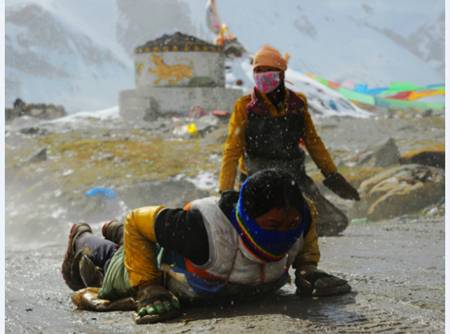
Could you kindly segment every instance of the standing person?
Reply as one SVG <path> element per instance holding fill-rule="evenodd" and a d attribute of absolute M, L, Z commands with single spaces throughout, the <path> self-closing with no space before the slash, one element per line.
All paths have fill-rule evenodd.
<path fill-rule="evenodd" d="M 82 289 L 74 294 L 72 299 L 78 307 L 97 311 L 116 310 L 126 306 L 137 311 L 135 320 L 138 324 L 158 322 L 172 318 L 179 314 L 180 302 L 200 300 L 214 301 L 245 296 L 253 296 L 278 290 L 290 279 L 288 271 L 291 266 L 295 269 L 297 293 L 304 296 L 324 296 L 346 293 L 352 290 L 345 280 L 326 273 L 317 268 L 320 256 L 317 237 L 314 205 L 304 199 L 294 179 L 286 172 L 274 169 L 257 172 L 244 182 L 237 201 L 227 201 L 212 197 L 193 201 L 184 209 L 170 209 L 163 206 L 152 206 L 131 210 L 123 225 L 113 221 L 101 230 L 106 239 L 95 237 L 87 224 L 73 225 L 69 237 L 69 245 L 63 262 L 62 273 L 67 284 L 74 290 Z M 157 255 L 159 246 L 164 250 L 157 261 Z M 131 298 L 135 298 L 136 304 L 124 303 Z M 123 234 L 123 245 L 118 245 Z"/>
<path fill-rule="evenodd" d="M 219 183 L 219 190 L 222 196 L 236 196 L 234 190 L 235 180 L 239 164 L 241 181 L 261 169 L 277 167 L 285 170 L 292 174 L 300 185 L 304 194 L 315 202 L 318 213 L 318 229 L 319 235 L 335 235 L 344 230 L 348 224 L 348 218 L 322 195 L 313 181 L 305 172 L 305 153 L 299 145 L 302 141 L 312 159 L 325 177 L 324 184 L 343 199 L 359 200 L 359 194 L 338 171 L 330 155 L 321 139 L 316 132 L 311 116 L 308 111 L 307 99 L 303 94 L 294 92 L 286 88 L 284 82 L 287 66 L 288 56 L 282 57 L 280 53 L 271 46 L 265 45 L 253 57 L 253 69 L 255 85 L 252 93 L 237 100 L 229 122 L 228 135 L 224 148 Z"/>

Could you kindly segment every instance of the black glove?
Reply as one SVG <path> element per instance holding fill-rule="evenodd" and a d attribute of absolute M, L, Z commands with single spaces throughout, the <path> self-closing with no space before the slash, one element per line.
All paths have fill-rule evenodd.
<path fill-rule="evenodd" d="M 295 273 L 296 276 L 295 283 L 297 287 L 297 295 L 304 296 L 329 296 L 347 293 L 351 291 L 351 287 L 346 280 L 337 277 L 318 269 L 314 266 L 308 266 L 297 269 Z"/>
<path fill-rule="evenodd" d="M 221 196 L 219 201 L 218 204 L 222 211 L 226 213 L 231 212 L 238 200 L 239 196 L 239 192 L 234 190 L 228 190 L 221 193 Z"/>
<path fill-rule="evenodd" d="M 358 191 L 339 173 L 337 172 L 332 174 L 325 178 L 323 182 L 324 185 L 336 194 L 342 198 L 347 199 L 352 199 L 357 201 L 361 200 Z"/>

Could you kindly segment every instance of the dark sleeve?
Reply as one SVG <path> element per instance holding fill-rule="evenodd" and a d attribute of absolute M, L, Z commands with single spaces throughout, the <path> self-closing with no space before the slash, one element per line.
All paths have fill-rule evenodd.
<path fill-rule="evenodd" d="M 203 218 L 200 212 L 195 209 L 191 210 L 175 209 L 165 209 L 157 216 L 155 226 L 155 232 L 158 244 L 166 249 L 174 251 L 187 258 L 195 264 L 200 265 L 205 264 L 209 257 L 209 247 L 207 233 L 203 222 Z"/>

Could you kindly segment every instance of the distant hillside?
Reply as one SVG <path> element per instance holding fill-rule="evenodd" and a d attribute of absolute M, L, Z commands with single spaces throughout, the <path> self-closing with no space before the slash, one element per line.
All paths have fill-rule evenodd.
<path fill-rule="evenodd" d="M 135 46 L 156 37 L 179 30 L 206 39 L 214 38 L 206 29 L 205 10 L 206 0 L 95 0 L 8 0 L 6 4 L 6 102 L 8 106 L 18 96 L 29 102 L 53 102 L 65 105 L 69 111 L 101 109 L 117 104 L 118 91 L 134 86 L 132 53 Z M 291 54 L 290 67 L 297 71 L 314 73 L 332 80 L 350 80 L 375 86 L 397 81 L 409 81 L 419 84 L 444 83 L 444 0 L 423 1 L 415 0 L 372 2 L 367 0 L 339 1 L 287 0 L 276 3 L 268 0 L 249 1 L 217 0 L 219 15 L 250 52 L 254 52 L 265 42 Z"/>
<path fill-rule="evenodd" d="M 230 0 L 224 1 L 217 0 L 218 10 L 222 18 L 248 49 L 254 51 L 265 43 L 271 43 L 282 51 L 291 53 L 291 65 L 294 69 L 306 72 L 312 72 L 333 80 L 343 80 L 348 79 L 373 85 L 381 85 L 396 81 L 409 81 L 419 84 L 443 83 L 445 79 L 444 70 L 444 0 L 423 1 L 415 0 L 380 1 L 375 2 L 364 0 L 342 1 L 323 0 L 281 1 L 276 4 L 269 0 L 249 1 Z"/>
<path fill-rule="evenodd" d="M 132 72 L 129 65 L 118 59 L 112 51 L 96 43 L 88 36 L 75 26 L 72 26 L 52 12 L 36 4 L 14 6 L 6 9 L 6 34 L 5 38 L 6 56 L 6 104 L 10 105 L 16 97 L 20 97 L 29 102 L 53 102 L 65 105 L 69 110 L 94 109 L 103 107 L 105 103 L 116 104 L 118 90 L 128 87 L 132 84 Z"/>

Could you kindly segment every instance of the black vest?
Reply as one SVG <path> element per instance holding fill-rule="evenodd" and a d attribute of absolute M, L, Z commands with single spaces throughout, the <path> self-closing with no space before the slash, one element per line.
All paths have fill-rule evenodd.
<path fill-rule="evenodd" d="M 303 165 L 305 152 L 299 146 L 300 139 L 303 138 L 305 131 L 304 115 L 306 106 L 303 100 L 298 97 L 294 92 L 287 90 L 285 94 L 288 94 L 286 104 L 287 111 L 284 116 L 276 117 L 271 116 L 264 103 L 261 96 L 254 90 L 251 100 L 247 106 L 247 125 L 245 134 L 245 154 L 247 160 L 281 160 L 285 161 L 290 160 L 302 160 Z"/>

